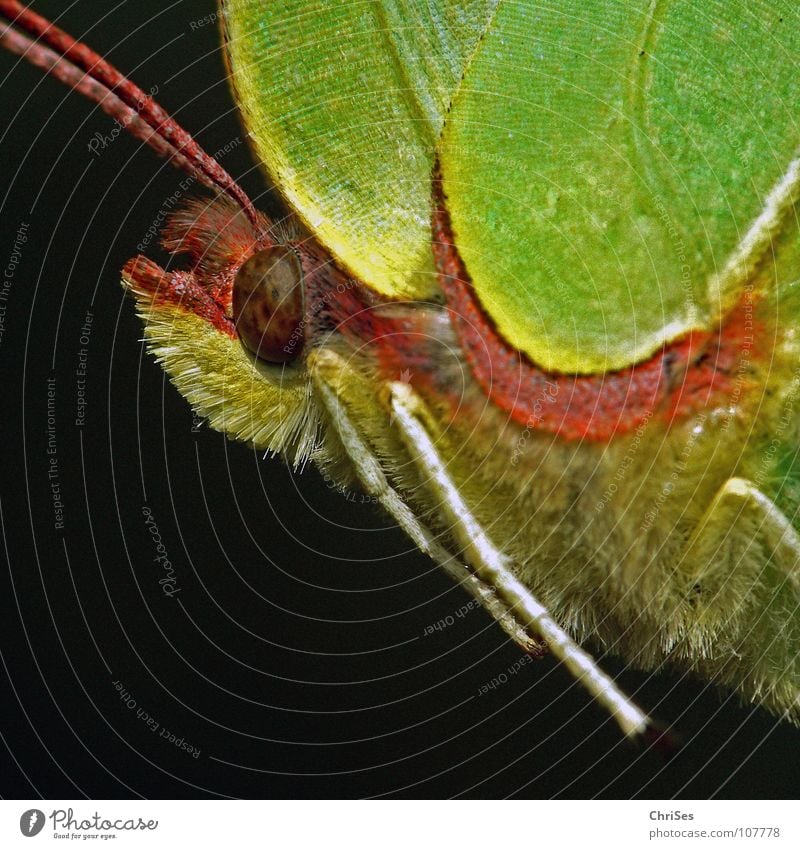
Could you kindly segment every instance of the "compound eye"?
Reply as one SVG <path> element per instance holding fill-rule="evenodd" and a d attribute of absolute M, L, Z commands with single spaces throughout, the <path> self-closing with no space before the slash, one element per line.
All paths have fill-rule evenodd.
<path fill-rule="evenodd" d="M 255 253 L 238 269 L 233 286 L 233 316 L 238 335 L 245 346 L 257 357 L 270 363 L 284 363 L 292 361 L 301 353 L 303 346 L 303 274 L 299 258 L 293 250 L 286 246 L 274 246 Z"/>

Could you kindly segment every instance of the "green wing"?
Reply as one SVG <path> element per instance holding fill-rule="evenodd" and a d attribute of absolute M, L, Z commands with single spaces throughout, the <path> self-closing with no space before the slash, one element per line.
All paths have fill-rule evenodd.
<path fill-rule="evenodd" d="M 691 328 L 706 325 L 719 311 L 710 283 L 725 267 L 789 167 L 800 141 L 800 73 L 793 72 L 800 49 L 800 22 L 795 4 L 733 0 L 655 2 L 554 0 L 502 3 L 467 72 L 444 131 L 442 162 L 456 236 L 482 303 L 506 338 L 544 367 L 567 372 L 597 372 L 629 365 Z"/>
<path fill-rule="evenodd" d="M 303 0 L 227 0 L 223 6 L 227 50 L 237 98 L 257 153 L 285 196 L 321 239 L 357 276 L 382 293 L 399 296 L 424 296 L 436 291 L 430 248 L 430 175 L 445 113 L 468 60 L 490 20 L 498 0 L 381 0 L 377 2 L 332 3 Z"/>
<path fill-rule="evenodd" d="M 340 4 L 302 0 L 229 0 L 224 5 L 226 36 L 235 89 L 257 152 L 288 200 L 329 248 L 370 287 L 392 296 L 426 296 L 435 291 L 430 255 L 430 171 L 438 146 L 457 240 L 483 306 L 506 338 L 544 368 L 565 372 L 596 373 L 637 362 L 690 329 L 709 326 L 730 304 L 725 275 L 794 159 L 800 135 L 796 119 L 800 74 L 790 72 L 800 51 L 800 22 L 792 4 L 759 0 L 550 0 L 469 0 L 389 0 Z M 772 231 L 746 259 L 770 248 Z M 735 297 L 743 275 L 732 275 L 730 289 Z"/>

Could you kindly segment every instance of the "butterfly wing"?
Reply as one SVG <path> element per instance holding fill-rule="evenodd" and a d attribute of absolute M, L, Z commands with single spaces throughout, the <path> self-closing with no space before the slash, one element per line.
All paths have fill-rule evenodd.
<path fill-rule="evenodd" d="M 335 4 L 302 0 L 228 0 L 223 4 L 226 47 L 235 94 L 257 155 L 290 203 L 323 242 L 358 277 L 383 295 L 411 297 L 428 296 L 436 290 L 430 251 L 430 175 L 447 108 L 469 60 L 492 18 L 498 0 L 468 0 L 459 4 L 440 0 L 409 0 Z"/>

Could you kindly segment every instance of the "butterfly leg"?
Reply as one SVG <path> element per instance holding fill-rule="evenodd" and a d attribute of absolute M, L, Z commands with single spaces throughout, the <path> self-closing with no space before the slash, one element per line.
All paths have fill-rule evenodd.
<path fill-rule="evenodd" d="M 376 499 L 420 550 L 432 558 L 455 581 L 467 590 L 525 652 L 538 657 L 546 652 L 546 646 L 533 637 L 501 597 L 491 587 L 437 541 L 429 529 L 422 524 L 407 504 L 390 484 L 378 460 L 360 433 L 331 383 L 325 379 L 325 372 L 331 369 L 341 370 L 343 364 L 336 353 L 324 349 L 315 352 L 318 368 L 311 369 L 316 390 L 366 493 Z M 319 368 L 320 359 L 326 359 L 325 367 Z"/>
<path fill-rule="evenodd" d="M 697 563 L 711 562 L 719 558 L 720 550 L 736 523 L 751 523 L 749 536 L 753 541 L 765 545 L 774 561 L 780 566 L 786 578 L 796 589 L 800 590 L 800 537 L 788 519 L 775 503 L 762 492 L 751 481 L 736 477 L 728 480 L 719 490 L 689 540 L 687 547 L 687 556 Z"/>
<path fill-rule="evenodd" d="M 740 690 L 749 699 L 755 699 L 796 718 L 800 715 L 800 669 L 798 613 L 800 609 L 800 537 L 785 513 L 751 481 L 735 476 L 720 487 L 689 538 L 680 567 L 686 576 L 690 617 L 677 650 L 694 659 L 702 675 Z"/>
<path fill-rule="evenodd" d="M 464 501 L 456 485 L 450 476 L 423 421 L 424 403 L 406 383 L 397 382 L 390 385 L 390 404 L 395 424 L 408 451 L 428 486 L 441 505 L 467 561 L 486 584 L 492 586 L 523 625 L 547 643 L 550 650 L 585 688 L 614 718 L 627 736 L 634 737 L 648 733 L 652 728 L 649 718 L 620 690 L 612 679 L 600 669 L 591 656 L 578 646 L 556 622 L 549 612 L 514 574 L 511 561 L 491 541 Z"/>

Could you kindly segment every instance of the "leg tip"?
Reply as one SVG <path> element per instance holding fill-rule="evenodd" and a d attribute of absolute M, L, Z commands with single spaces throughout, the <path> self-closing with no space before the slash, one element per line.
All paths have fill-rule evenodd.
<path fill-rule="evenodd" d="M 636 737 L 636 742 L 644 747 L 653 751 L 665 760 L 671 759 L 681 749 L 681 740 L 674 732 L 659 723 L 648 721 L 647 725 Z"/>

